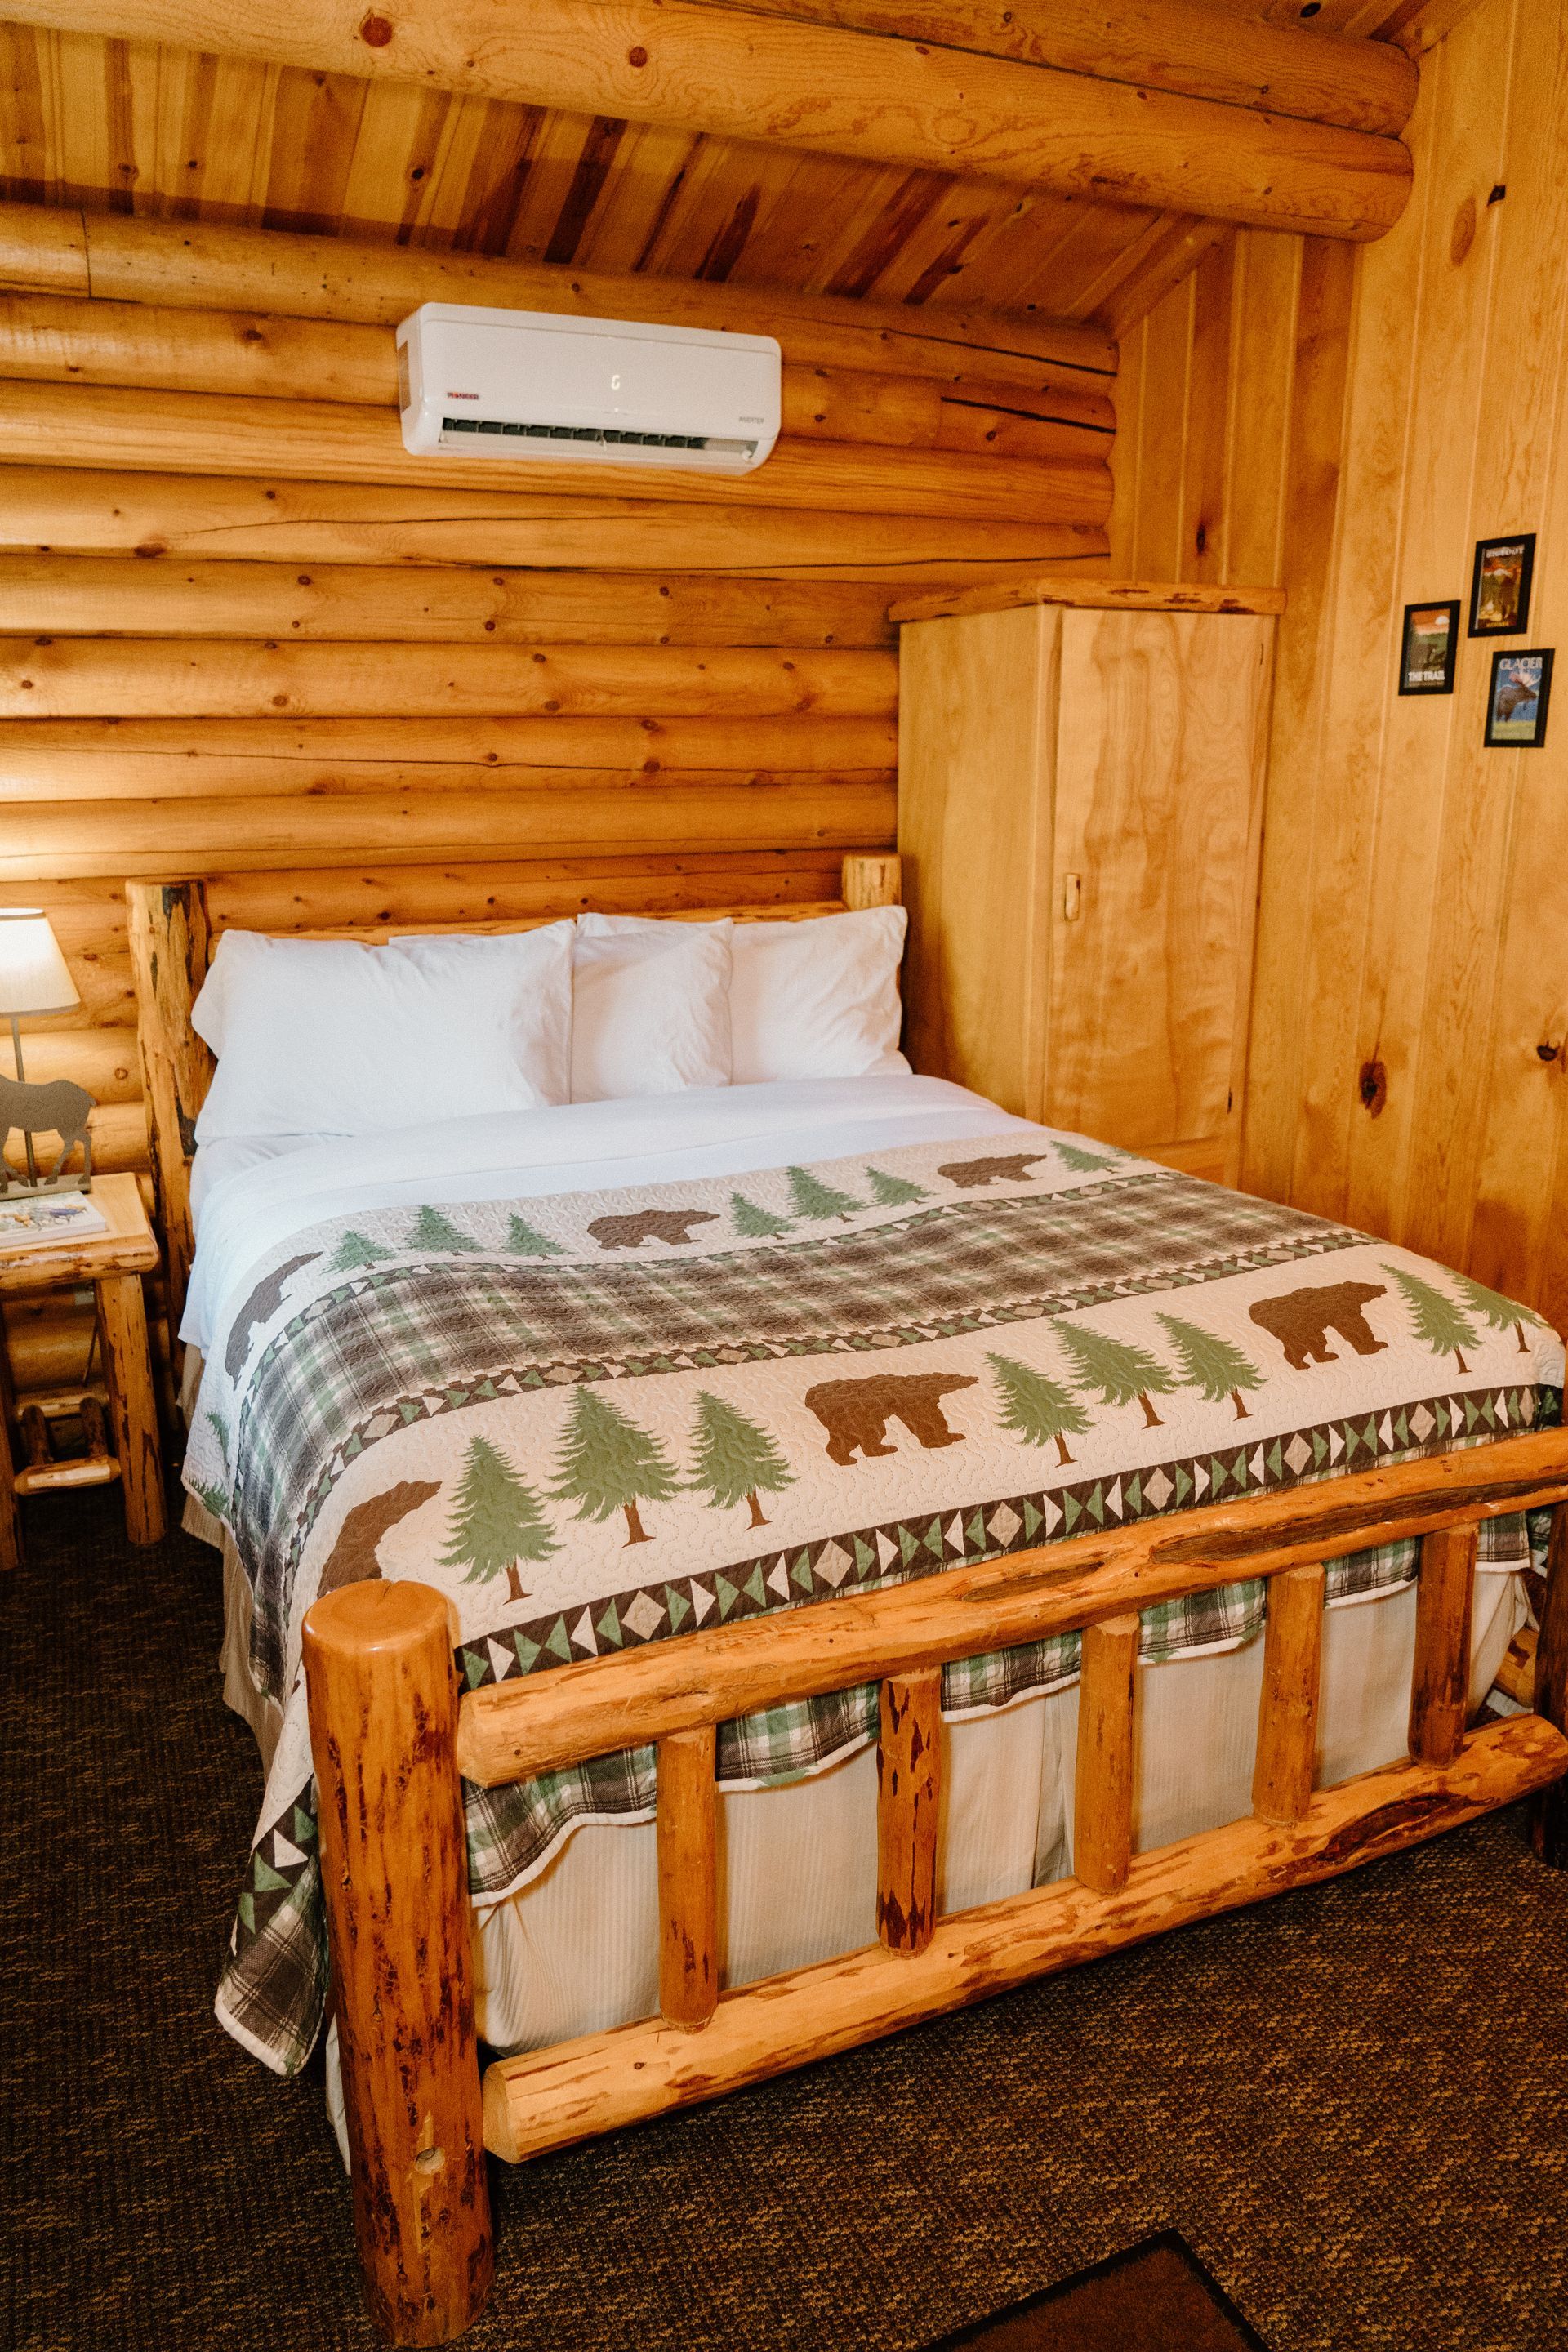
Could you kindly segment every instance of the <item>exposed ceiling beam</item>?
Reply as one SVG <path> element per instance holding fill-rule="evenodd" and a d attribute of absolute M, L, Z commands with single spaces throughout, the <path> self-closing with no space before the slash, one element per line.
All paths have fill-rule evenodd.
<path fill-rule="evenodd" d="M 719 0 L 719 4 L 741 12 L 898 36 L 1182 95 L 1377 133 L 1398 134 L 1410 117 L 1417 89 L 1417 69 L 1398 48 L 1235 14 L 1203 0 Z"/>
<path fill-rule="evenodd" d="M 470 303 L 776 335 L 799 362 L 908 375 L 949 383 L 987 383 L 1030 392 L 1074 383 L 1081 393 L 1116 372 L 1116 345 L 1100 328 L 970 308 L 926 309 L 723 283 L 582 270 L 574 267 L 216 223 L 169 222 L 136 215 L 0 202 L 0 288 L 200 309 L 239 307 L 296 316 L 394 326 L 424 301 Z"/>
<path fill-rule="evenodd" d="M 1394 139 L 876 33 L 733 12 L 685 0 L 261 0 L 218 15 L 203 0 L 11 0 L 12 17 L 55 29 L 153 42 L 428 87 L 1039 187 L 1095 201 L 1120 202 L 1362 241 L 1383 234 L 1399 216 L 1408 197 L 1412 160 Z"/>

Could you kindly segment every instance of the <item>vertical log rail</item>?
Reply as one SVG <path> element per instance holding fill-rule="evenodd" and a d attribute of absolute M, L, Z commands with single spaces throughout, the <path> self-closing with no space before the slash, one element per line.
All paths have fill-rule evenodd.
<path fill-rule="evenodd" d="M 190 1202 L 190 1163 L 195 1152 L 195 1124 L 213 1074 L 213 1056 L 191 1027 L 189 1013 L 206 976 L 210 935 L 204 886 L 194 880 L 165 884 L 127 883 L 128 939 L 138 1005 L 138 1042 L 149 1120 L 156 1217 L 166 1252 L 170 1341 L 176 1361 L 178 1331 L 195 1246 Z"/>
<path fill-rule="evenodd" d="M 932 1668 L 880 1683 L 878 1759 L 878 1932 L 884 1948 L 912 1958 L 929 1946 L 936 1920 L 936 1873 L 941 1798 L 941 1668 Z"/>
<path fill-rule="evenodd" d="M 1128 1880 L 1131 1853 L 1134 1749 L 1134 1690 L 1140 1633 L 1140 1617 L 1131 1612 L 1085 1628 L 1082 1637 L 1075 1786 L 1074 1874 L 1081 1884 L 1107 1895 L 1120 1891 Z"/>
<path fill-rule="evenodd" d="M 1568 1504 L 1552 1508 L 1545 1595 L 1537 1645 L 1534 1709 L 1558 1730 L 1568 1729 Z M 1536 1855 L 1554 1868 L 1568 1867 L 1568 1787 L 1560 1780 L 1540 1792 L 1532 1802 L 1531 1842 Z"/>
<path fill-rule="evenodd" d="M 1456 1761 L 1464 1743 L 1469 1677 L 1472 1614 L 1478 1528 L 1473 1523 L 1428 1534 L 1421 1541 L 1409 1744 L 1411 1757 L 1435 1766 Z"/>
<path fill-rule="evenodd" d="M 1309 1808 L 1313 1788 L 1321 1660 L 1325 1573 L 1321 1564 L 1284 1570 L 1268 1581 L 1263 1676 L 1253 1790 L 1255 1817 L 1284 1827 L 1300 1821 Z"/>
<path fill-rule="evenodd" d="M 659 1969 L 660 2011 L 667 2021 L 686 2031 L 700 2031 L 711 2019 L 718 1997 L 715 1727 L 707 1726 L 666 1736 L 658 1744 L 657 1848 L 660 1933 Z"/>
<path fill-rule="evenodd" d="M 462 2334 L 482 2312 L 493 2277 L 493 2250 L 472 1995 L 465 1824 L 455 1749 L 458 1708 L 446 1600 L 428 1585 L 375 1580 L 343 1588 L 313 1603 L 302 1629 L 310 1737 L 319 1797 L 321 1871 L 338 2025 L 357 2245 L 373 2321 L 395 2345 L 441 2345 Z"/>

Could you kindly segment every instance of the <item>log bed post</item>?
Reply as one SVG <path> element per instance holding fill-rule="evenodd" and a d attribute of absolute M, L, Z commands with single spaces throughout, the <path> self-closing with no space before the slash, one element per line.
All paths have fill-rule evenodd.
<path fill-rule="evenodd" d="M 190 1012 L 206 977 L 211 936 L 205 889 L 199 879 L 163 883 L 127 882 L 128 941 L 137 999 L 139 1052 L 149 1113 L 156 1225 L 163 1239 L 166 1259 L 170 1343 L 178 1361 L 178 1333 L 195 1248 L 190 1192 L 190 1169 L 195 1148 L 195 1125 L 213 1075 L 214 1057 L 191 1026 Z"/>
<path fill-rule="evenodd" d="M 374 1580 L 345 1587 L 313 1603 L 303 1623 L 303 1652 L 319 1805 L 321 1866 L 349 2142 L 356 2240 L 367 2301 L 374 2322 L 395 2345 L 438 2346 L 462 2334 L 482 2313 L 493 2278 L 493 2248 L 473 2006 L 465 1822 L 455 1750 L 458 1706 L 447 1602 L 433 1588 L 410 1580 Z"/>
<path fill-rule="evenodd" d="M 884 906 L 896 906 L 901 903 L 901 861 L 896 854 L 851 853 L 844 856 L 841 868 L 841 895 L 847 909 L 858 910 Z"/>

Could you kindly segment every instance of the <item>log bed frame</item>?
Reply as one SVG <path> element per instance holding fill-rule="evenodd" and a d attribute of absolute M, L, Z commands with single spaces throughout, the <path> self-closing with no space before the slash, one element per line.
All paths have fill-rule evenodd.
<path fill-rule="evenodd" d="M 1553 1429 L 1010 1555 L 880 1591 L 758 1618 L 458 1696 L 446 1597 L 416 1580 L 365 1581 L 318 1600 L 306 1617 L 303 1647 L 358 2249 L 372 2318 L 398 2345 L 443 2344 L 474 2324 L 492 2285 L 493 2244 L 485 2151 L 512 2162 L 733 2090 L 1129 1944 L 1373 1861 L 1534 1791 L 1534 1851 L 1555 1866 L 1568 1859 L 1568 1431 Z M 647 1741 L 657 1743 L 660 2014 L 489 2065 L 481 2077 L 475 2035 L 462 1780 L 494 1787 Z M 725 1993 L 720 1990 L 715 1745 L 717 1725 L 745 1712 L 879 1680 L 877 1945 Z M 1083 1637 L 1072 1877 L 964 1912 L 937 1914 L 942 1664 L 1076 1630 Z M 1270 1580 L 1252 1815 L 1145 1853 L 1131 1851 L 1138 1613 L 1150 1604 L 1248 1577 Z M 1408 1758 L 1327 1790 L 1313 1790 L 1325 1560 L 1405 1537 L 1421 1542 Z M 211 1065 L 188 1020 L 212 945 L 201 884 L 128 885 L 143 1068 L 175 1327 L 191 1256 L 188 1164 Z M 1470 1625 L 1479 1523 L 1498 1514 L 1549 1505 L 1554 1510 L 1532 1712 L 1468 1727 Z M 896 902 L 896 858 L 846 858 L 841 906 Z M 720 909 L 743 918 L 829 911 L 816 905 Z M 328 927 L 310 935 L 385 939 L 392 928 Z"/>

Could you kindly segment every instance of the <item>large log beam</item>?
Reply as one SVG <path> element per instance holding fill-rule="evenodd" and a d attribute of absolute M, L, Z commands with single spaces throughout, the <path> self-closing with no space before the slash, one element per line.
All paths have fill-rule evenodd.
<path fill-rule="evenodd" d="M 1198 0 L 1121 0 L 1113 10 L 1094 0 L 720 0 L 720 4 L 754 14 L 894 35 L 1155 89 L 1377 133 L 1398 133 L 1411 116 L 1417 87 L 1417 68 L 1402 52 L 1384 44 L 1281 24 Z"/>
<path fill-rule="evenodd" d="M 0 461 L 253 476 L 287 469 L 320 480 L 354 481 L 591 496 L 596 488 L 616 498 L 742 508 L 773 507 L 1005 521 L 1032 511 L 1066 522 L 1103 525 L 1110 514 L 1112 478 L 1100 454 L 1109 444 L 1101 434 L 1081 436 L 1097 446 L 1090 461 L 976 456 L 966 452 L 782 439 L 753 474 L 729 476 L 668 469 L 409 456 L 395 413 L 344 404 L 0 380 Z"/>
<path fill-rule="evenodd" d="M 505 792 L 542 770 L 626 770 L 647 777 L 672 770 L 895 771 L 897 757 L 897 716 L 827 718 L 810 711 L 776 716 L 654 718 L 646 714 L 410 719 L 218 719 L 197 722 L 168 719 L 0 720 L 0 799 L 9 805 L 128 797 L 196 798 L 387 790 L 394 781 L 408 789 Z"/>
<path fill-rule="evenodd" d="M 16 0 L 16 16 L 52 29 L 153 42 L 513 101 L 1037 187 L 1095 202 L 1116 201 L 1296 231 L 1363 240 L 1381 235 L 1399 217 L 1410 190 L 1411 157 L 1399 142 L 1349 130 L 879 34 L 722 11 L 682 0 L 530 0 L 528 10 L 502 16 L 484 0 L 428 0 L 406 12 L 366 10 L 362 0 L 263 0 L 218 18 L 193 0 Z"/>
<path fill-rule="evenodd" d="M 1105 560 L 1110 546 L 1103 526 L 1050 520 L 934 519 L 770 507 L 684 505 L 615 495 L 563 498 L 538 488 L 333 484 L 266 473 L 253 478 L 9 464 L 0 501 L 0 551 L 133 556 L 142 562 L 213 556 L 233 562 L 468 566 L 513 565 L 603 574 L 608 534 L 617 571 L 913 583 L 1037 576 L 1044 569 Z"/>
<path fill-rule="evenodd" d="M 510 569 L 320 565 L 304 573 L 294 564 L 247 562 L 150 563 L 125 559 L 0 553 L 0 631 L 18 634 L 422 643 L 474 642 L 878 647 L 892 642 L 886 589 L 880 585 L 573 572 Z"/>
<path fill-rule="evenodd" d="M 0 204 L 0 286 L 54 294 L 207 310 L 248 308 L 267 314 L 393 327 L 423 301 L 445 301 L 775 335 L 791 364 L 856 369 L 931 380 L 963 391 L 982 383 L 1032 394 L 1065 387 L 1095 390 L 1094 379 L 1116 373 L 1116 346 L 1100 329 L 1036 316 L 953 307 L 936 311 L 844 298 L 629 274 L 212 223 L 166 223 L 132 215 L 66 211 L 17 202 Z"/>
<path fill-rule="evenodd" d="M 0 719 L 161 718 L 279 719 L 330 717 L 429 718 L 500 715 L 776 716 L 809 711 L 830 717 L 889 715 L 897 707 L 897 656 L 879 650 L 655 646 L 327 644 L 205 643 L 156 638 L 0 639 Z"/>
<path fill-rule="evenodd" d="M 8 813 L 0 835 L 0 880 L 14 881 L 71 873 L 149 877 L 221 865 L 227 871 L 364 861 L 408 863 L 491 855 L 595 856 L 608 851 L 675 853 L 719 847 L 755 851 L 847 849 L 896 837 L 895 781 L 892 774 L 676 772 L 647 778 L 635 772 L 542 770 L 505 793 L 432 793 L 395 779 L 378 793 L 174 801 L 110 799 Z M 99 1047 L 87 1056 L 118 1072 L 129 1057 Z M 60 1075 L 58 1055 L 28 1053 L 42 1076 Z"/>
<path fill-rule="evenodd" d="M 300 400 L 395 409 L 399 395 L 394 331 L 384 326 L 243 311 L 17 291 L 0 295 L 0 377 Z M 973 383 L 949 403 L 947 387 L 928 376 L 785 362 L 782 383 L 782 424 L 785 436 L 900 447 L 954 446 L 997 454 L 1102 457 L 1093 436 L 1113 431 L 1115 412 L 1105 395 L 1074 386 L 1035 390 Z"/>
<path fill-rule="evenodd" d="M 931 1943 L 916 1958 L 874 1946 L 845 1958 L 777 1976 L 721 1998 L 702 2033 L 694 2038 L 656 2018 L 490 2064 L 484 2078 L 485 2143 L 493 2153 L 514 2162 L 721 2095 L 1173 1929 L 1378 1860 L 1560 1780 L 1568 1759 L 1563 1735 L 1538 1717 L 1525 1715 L 1476 1732 L 1457 1762 L 1445 1768 L 1407 1761 L 1358 1777 L 1314 1798 L 1301 1820 L 1289 1826 L 1246 1819 L 1135 1858 L 1121 1889 L 1102 1894 L 1071 1879 L 938 1920 Z"/>

